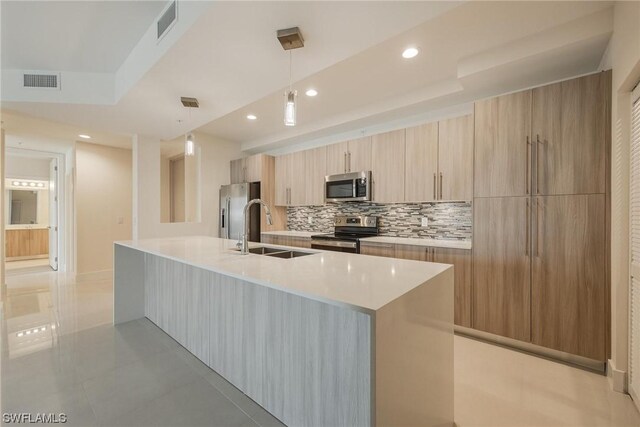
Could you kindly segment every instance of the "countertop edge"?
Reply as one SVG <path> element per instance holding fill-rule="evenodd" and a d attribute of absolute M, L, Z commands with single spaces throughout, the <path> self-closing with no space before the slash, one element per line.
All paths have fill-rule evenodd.
<path fill-rule="evenodd" d="M 272 283 L 264 281 L 254 278 L 240 275 L 208 265 L 195 263 L 179 258 L 156 252 L 151 250 L 139 248 L 122 241 L 117 241 L 113 244 L 124 247 L 186 264 L 196 268 L 200 268 L 209 271 L 261 286 L 284 292 L 323 303 L 360 312 L 366 314 L 374 316 L 376 312 L 396 299 L 400 296 L 380 307 L 374 308 L 364 307 L 321 297 L 317 295 L 298 291 Z M 276 245 L 268 245 L 271 247 L 280 247 L 295 250 L 299 250 L 299 248 Z M 439 272 L 436 276 L 443 273 Z"/>

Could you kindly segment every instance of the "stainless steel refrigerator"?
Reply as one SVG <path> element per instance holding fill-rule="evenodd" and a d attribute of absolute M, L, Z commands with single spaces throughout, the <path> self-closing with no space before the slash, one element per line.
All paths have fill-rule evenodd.
<path fill-rule="evenodd" d="M 220 190 L 219 211 L 219 237 L 230 239 L 239 240 L 243 232 L 244 223 L 243 220 L 243 211 L 246 203 L 255 198 L 260 198 L 260 183 L 243 183 L 221 186 Z M 256 204 L 251 207 L 249 213 L 249 241 L 260 242 L 260 206 Z"/>

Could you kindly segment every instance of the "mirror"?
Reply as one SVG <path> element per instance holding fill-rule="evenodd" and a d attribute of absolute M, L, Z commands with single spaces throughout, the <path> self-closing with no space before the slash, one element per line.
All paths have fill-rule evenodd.
<path fill-rule="evenodd" d="M 7 224 L 12 225 L 16 225 L 43 224 L 48 222 L 48 218 L 45 218 L 48 207 L 48 203 L 47 198 L 48 194 L 48 190 L 22 190 L 12 189 L 7 191 L 6 199 L 7 201 Z"/>
<path fill-rule="evenodd" d="M 185 141 L 182 137 L 175 140 L 162 142 L 160 152 L 160 186 L 161 190 L 160 205 L 160 223 L 174 223 L 199 222 L 199 150 L 195 145 L 193 155 L 185 155 Z"/>

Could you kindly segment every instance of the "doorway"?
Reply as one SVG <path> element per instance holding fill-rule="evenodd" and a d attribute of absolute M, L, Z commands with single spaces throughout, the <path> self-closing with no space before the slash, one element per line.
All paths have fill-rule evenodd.
<path fill-rule="evenodd" d="M 59 156 L 55 154 L 17 149 L 8 149 L 6 155 L 4 180 L 5 180 L 4 204 L 5 208 L 5 270 L 7 276 L 54 271 L 59 269 L 61 239 L 59 239 L 60 198 L 59 171 Z"/>

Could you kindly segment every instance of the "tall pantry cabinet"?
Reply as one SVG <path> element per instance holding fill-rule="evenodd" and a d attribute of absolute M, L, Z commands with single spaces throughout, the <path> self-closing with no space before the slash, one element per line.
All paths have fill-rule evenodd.
<path fill-rule="evenodd" d="M 606 343 L 608 322 L 606 293 L 608 288 L 606 269 L 607 233 L 606 178 L 610 131 L 610 107 L 611 75 L 609 71 L 478 102 L 475 106 L 475 156 L 473 310 L 473 328 L 599 361 L 606 360 L 608 349 Z"/>

